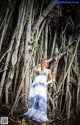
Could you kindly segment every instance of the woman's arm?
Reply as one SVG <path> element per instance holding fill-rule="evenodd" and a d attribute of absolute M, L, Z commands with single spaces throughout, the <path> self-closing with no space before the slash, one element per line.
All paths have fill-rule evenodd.
<path fill-rule="evenodd" d="M 32 70 L 36 73 L 40 73 L 41 71 L 41 64 L 37 64 L 39 65 Z"/>
<path fill-rule="evenodd" d="M 47 84 L 51 84 L 52 82 L 52 77 L 51 70 L 49 70 L 48 79 Z"/>

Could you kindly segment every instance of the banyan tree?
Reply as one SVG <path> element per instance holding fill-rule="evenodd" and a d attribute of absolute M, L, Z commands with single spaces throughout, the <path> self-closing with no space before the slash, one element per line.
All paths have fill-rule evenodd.
<path fill-rule="evenodd" d="M 4 1 L 0 1 L 0 104 L 3 105 L 7 105 L 11 106 L 10 111 L 9 113 L 13 116 L 17 106 L 22 105 L 25 107 L 27 106 L 27 101 L 29 90 L 34 78 L 33 67 L 37 65 L 41 56 L 44 55 L 48 58 L 49 63 L 49 67 L 52 71 L 53 83 L 49 85 L 47 89 L 48 93 L 48 115 L 52 117 L 57 116 L 59 116 L 65 114 L 68 120 L 72 117 L 71 116 L 79 117 L 80 113 L 80 57 L 80 6 L 78 5 L 65 5 L 57 4 L 58 0 L 40 0 L 42 1 L 34 0 L 2 0 Z"/>

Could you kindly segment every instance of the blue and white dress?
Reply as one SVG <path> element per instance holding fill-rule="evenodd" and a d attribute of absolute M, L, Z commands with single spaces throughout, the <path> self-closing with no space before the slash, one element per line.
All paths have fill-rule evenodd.
<path fill-rule="evenodd" d="M 49 122 L 49 119 L 47 117 L 47 83 L 46 83 L 48 76 L 48 69 L 44 69 L 46 70 L 40 73 L 36 73 L 36 76 L 34 81 L 31 86 L 29 95 L 28 104 L 28 111 L 23 115 L 27 118 L 25 119 L 30 119 L 35 120 L 41 122 Z"/>

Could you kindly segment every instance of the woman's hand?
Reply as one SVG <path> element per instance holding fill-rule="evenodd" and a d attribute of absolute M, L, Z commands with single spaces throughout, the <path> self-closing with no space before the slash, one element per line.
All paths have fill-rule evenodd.
<path fill-rule="evenodd" d="M 32 70 L 36 73 L 40 73 L 41 71 L 41 64 L 37 64 L 39 65 Z"/>
<path fill-rule="evenodd" d="M 52 82 L 52 80 L 47 81 L 47 84 L 51 84 Z"/>

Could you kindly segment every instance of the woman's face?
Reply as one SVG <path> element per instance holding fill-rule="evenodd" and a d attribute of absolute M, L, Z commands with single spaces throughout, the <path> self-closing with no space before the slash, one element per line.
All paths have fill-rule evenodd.
<path fill-rule="evenodd" d="M 48 60 L 44 60 L 43 63 L 44 67 L 47 68 L 48 64 Z"/>

